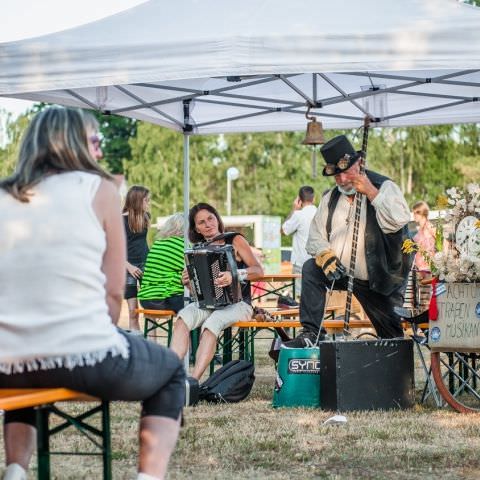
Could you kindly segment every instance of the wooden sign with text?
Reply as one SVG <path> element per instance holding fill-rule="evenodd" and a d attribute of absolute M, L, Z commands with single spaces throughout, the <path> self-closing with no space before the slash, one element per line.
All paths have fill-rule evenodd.
<path fill-rule="evenodd" d="M 433 351 L 441 351 L 480 352 L 480 284 L 476 283 L 445 283 L 445 290 L 437 296 L 437 302 L 439 314 L 437 321 L 430 321 L 429 336 L 429 345 Z"/>

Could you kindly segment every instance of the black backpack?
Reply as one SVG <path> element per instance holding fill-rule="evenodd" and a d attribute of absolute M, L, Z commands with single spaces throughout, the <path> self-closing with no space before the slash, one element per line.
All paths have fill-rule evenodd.
<path fill-rule="evenodd" d="M 224 402 L 229 403 L 238 402 L 246 398 L 251 391 L 255 378 L 254 371 L 255 369 L 253 364 L 245 360 L 235 360 L 229 362 L 211 375 L 205 382 L 200 385 L 199 399 L 215 403 Z"/>

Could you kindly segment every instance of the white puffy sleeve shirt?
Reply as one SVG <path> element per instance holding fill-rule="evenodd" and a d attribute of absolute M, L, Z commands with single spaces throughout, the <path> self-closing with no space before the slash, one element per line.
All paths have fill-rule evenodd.
<path fill-rule="evenodd" d="M 349 267 L 353 237 L 353 224 L 355 209 L 355 203 L 350 203 L 346 195 L 340 195 L 337 205 L 332 217 L 330 240 L 327 239 L 326 225 L 328 216 L 328 205 L 332 191 L 331 189 L 322 199 L 312 222 L 306 247 L 307 252 L 313 256 L 327 249 L 333 250 L 344 266 Z M 396 232 L 410 221 L 410 212 L 403 194 L 397 185 L 390 180 L 386 180 L 381 186 L 377 195 L 371 203 L 375 210 L 377 221 L 382 231 L 386 234 Z M 368 281 L 368 274 L 365 255 L 366 198 L 363 196 L 360 219 L 355 272 L 355 278 Z"/>

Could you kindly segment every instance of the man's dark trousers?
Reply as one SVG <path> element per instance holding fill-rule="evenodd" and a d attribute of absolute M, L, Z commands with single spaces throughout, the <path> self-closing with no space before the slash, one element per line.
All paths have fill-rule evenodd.
<path fill-rule="evenodd" d="M 354 279 L 353 293 L 365 311 L 380 338 L 394 338 L 403 337 L 403 332 L 398 315 L 394 311 L 394 306 L 401 306 L 403 299 L 400 289 L 389 296 L 384 296 L 369 289 L 368 281 Z M 300 320 L 303 328 L 317 334 L 324 314 L 327 288 L 331 288 L 331 282 L 326 277 L 321 268 L 316 265 L 315 259 L 311 258 L 304 263 L 302 271 L 302 289 L 300 307 Z M 347 290 L 348 277 L 335 281 L 334 290 Z"/>

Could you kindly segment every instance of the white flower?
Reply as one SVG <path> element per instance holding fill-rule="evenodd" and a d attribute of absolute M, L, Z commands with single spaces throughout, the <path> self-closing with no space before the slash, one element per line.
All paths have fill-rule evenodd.
<path fill-rule="evenodd" d="M 468 193 L 471 195 L 476 195 L 480 194 L 480 185 L 475 183 L 469 183 L 466 188 Z"/>
<path fill-rule="evenodd" d="M 453 272 L 451 272 L 446 275 L 445 276 L 444 278 L 446 282 L 454 282 L 458 281 L 457 274 Z"/>
<path fill-rule="evenodd" d="M 439 279 L 449 282 L 476 282 L 480 281 L 480 253 L 475 256 L 461 253 L 454 242 L 448 251 L 436 253 L 433 257 L 432 262 Z M 455 187 L 450 188 L 446 191 L 449 208 L 440 219 L 444 236 L 449 237 L 454 234 L 459 223 L 467 215 L 474 215 L 478 220 L 480 217 L 480 185 L 476 183 L 467 184 L 465 191 Z"/>

